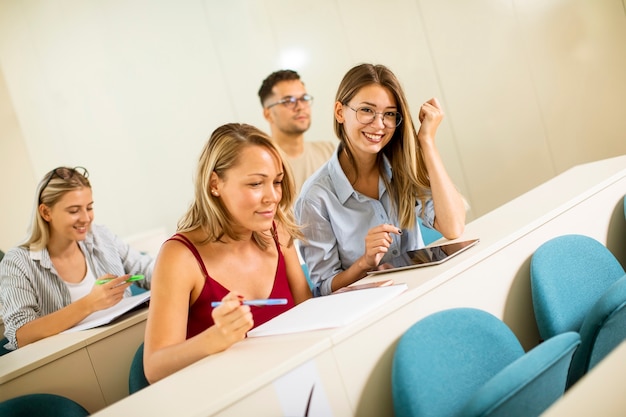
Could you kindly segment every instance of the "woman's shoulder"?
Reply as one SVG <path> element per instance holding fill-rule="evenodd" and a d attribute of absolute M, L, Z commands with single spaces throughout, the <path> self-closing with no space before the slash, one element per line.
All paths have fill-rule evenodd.
<path fill-rule="evenodd" d="M 163 257 L 174 258 L 194 256 L 197 251 L 198 242 L 194 232 L 177 232 L 170 237 L 162 244 L 159 256 L 163 255 Z"/>
<path fill-rule="evenodd" d="M 305 181 L 297 198 L 297 200 L 315 201 L 326 195 L 334 193 L 333 188 L 333 183 L 328 166 L 328 162 L 312 175 Z"/>
<path fill-rule="evenodd" d="M 3 276 L 7 275 L 11 275 L 10 271 L 31 269 L 34 263 L 31 258 L 31 254 L 28 248 L 21 246 L 17 246 L 9 249 L 5 254 L 0 264 L 0 270 Z M 43 251 L 37 251 L 40 253 Z"/>
<path fill-rule="evenodd" d="M 3 258 L 0 264 L 12 261 L 16 259 L 27 259 L 29 254 L 29 249 L 23 246 L 16 246 L 11 248 L 5 253 Z"/>

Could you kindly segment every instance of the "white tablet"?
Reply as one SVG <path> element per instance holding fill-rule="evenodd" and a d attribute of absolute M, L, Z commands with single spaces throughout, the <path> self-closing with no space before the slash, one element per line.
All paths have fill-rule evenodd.
<path fill-rule="evenodd" d="M 378 274 L 433 265 L 440 264 L 463 252 L 478 243 L 480 239 L 473 239 L 463 241 L 443 244 L 406 252 L 405 254 L 396 257 L 385 263 L 381 264 L 376 268 L 366 273 L 371 274 Z"/>

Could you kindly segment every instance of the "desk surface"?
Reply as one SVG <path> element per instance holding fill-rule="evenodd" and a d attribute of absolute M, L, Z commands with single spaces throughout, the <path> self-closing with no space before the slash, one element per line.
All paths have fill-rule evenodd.
<path fill-rule="evenodd" d="M 143 339 L 147 314 L 147 308 L 127 313 L 109 325 L 82 331 L 56 335 L 36 342 L 0 357 L 0 401 L 21 395 L 40 392 L 66 396 L 79 403 L 92 413 L 108 405 L 128 396 L 128 374 L 133 355 Z"/>
<path fill-rule="evenodd" d="M 584 233 L 606 242 L 609 229 L 614 227 L 612 213 L 626 192 L 626 155 L 576 167 L 467 225 L 465 234 L 459 239 L 479 237 L 481 241 L 477 246 L 441 265 L 426 268 L 396 272 L 385 277 L 408 284 L 408 290 L 382 307 L 346 327 L 296 334 L 246 339 L 224 352 L 206 358 L 171 376 L 133 395 L 98 412 L 97 416 L 133 415 L 141 410 L 142 414 L 191 416 L 202 415 L 230 415 L 229 410 L 249 404 L 247 411 L 260 415 L 277 415 L 281 407 L 272 382 L 311 361 L 317 365 L 324 385 L 329 386 L 339 380 L 340 389 L 325 390 L 334 411 L 346 402 L 352 415 L 382 415 L 390 413 L 390 364 L 396 340 L 402 332 L 421 317 L 441 309 L 458 306 L 471 306 L 485 309 L 504 319 L 510 325 L 528 349 L 538 342 L 538 337 L 530 305 L 527 272 L 528 259 L 533 250 L 548 238 L 565 233 Z M 261 391 L 268 411 L 253 408 L 254 400 Z M 332 355 L 332 371 L 322 365 L 325 355 Z M 626 256 L 623 252 L 615 255 L 625 262 Z M 381 279 L 371 276 L 363 281 Z M 624 230 L 622 215 L 620 226 Z"/>
<path fill-rule="evenodd" d="M 78 350 L 146 320 L 147 316 L 147 308 L 125 314 L 112 324 L 82 331 L 55 335 L 23 347 L 0 357 L 0 385 Z"/>

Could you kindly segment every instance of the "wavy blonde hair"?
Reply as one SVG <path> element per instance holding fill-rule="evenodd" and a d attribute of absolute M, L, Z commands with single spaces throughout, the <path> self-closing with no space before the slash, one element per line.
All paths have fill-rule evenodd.
<path fill-rule="evenodd" d="M 291 174 L 283 162 L 278 151 L 269 136 L 254 126 L 246 124 L 231 123 L 218 127 L 211 135 L 201 153 L 197 169 L 195 184 L 195 199 L 184 216 L 178 221 L 178 232 L 187 232 L 200 229 L 208 236 L 203 243 L 219 241 L 224 235 L 234 240 L 241 239 L 234 230 L 232 217 L 220 199 L 211 195 L 210 190 L 211 173 L 215 172 L 219 178 L 224 178 L 228 170 L 236 166 L 239 162 L 239 157 L 243 149 L 250 146 L 259 146 L 268 150 L 280 164 L 283 168 L 284 175 L 282 183 L 282 196 L 279 202 L 275 217 L 277 221 L 281 223 L 290 236 L 289 247 L 294 240 L 302 238 L 300 230 L 295 221 L 292 209 L 295 191 Z M 272 238 L 258 232 L 253 232 L 253 237 L 257 245 L 262 249 L 266 249 Z"/>
<path fill-rule="evenodd" d="M 384 65 L 365 64 L 356 65 L 346 73 L 339 86 L 336 96 L 336 101 L 346 106 L 362 88 L 373 84 L 378 85 L 388 90 L 395 98 L 398 111 L 402 116 L 402 122 L 396 129 L 390 141 L 377 156 L 377 161 L 381 175 L 397 212 L 401 228 L 412 228 L 416 221 L 414 212 L 416 200 L 420 200 L 422 204 L 422 214 L 426 201 L 430 195 L 430 181 L 407 100 L 397 77 Z M 346 152 L 348 160 L 358 177 L 358 169 L 343 124 L 334 119 L 334 130 L 340 142 L 340 152 Z M 383 153 L 389 160 L 392 168 L 393 180 L 386 177 L 383 162 Z"/>

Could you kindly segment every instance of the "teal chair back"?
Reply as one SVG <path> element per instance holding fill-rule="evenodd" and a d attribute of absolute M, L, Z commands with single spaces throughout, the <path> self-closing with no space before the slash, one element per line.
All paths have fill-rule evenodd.
<path fill-rule="evenodd" d="M 532 256 L 530 269 L 531 275 L 532 300 L 539 332 L 542 338 L 546 339 L 567 331 L 577 331 L 581 337 L 581 346 L 574 356 L 567 386 L 572 386 L 626 337 L 626 280 L 622 278 L 626 273 L 619 262 L 607 248 L 595 239 L 582 235 L 565 235 L 551 239 L 539 247 Z"/>
<path fill-rule="evenodd" d="M 144 370 L 143 359 L 144 344 L 141 343 L 134 355 L 131 365 L 129 376 L 129 394 L 132 394 L 150 385 L 145 376 Z"/>
<path fill-rule="evenodd" d="M 500 320 L 487 312 L 470 308 L 456 308 L 435 313 L 414 324 L 400 339 L 394 354 L 392 369 L 392 394 L 395 417 L 409 417 L 436 416 L 441 417 L 464 416 L 537 416 L 563 395 L 568 370 L 572 355 L 579 343 L 579 335 L 573 332 L 555 338 L 526 353 L 512 331 Z"/>
<path fill-rule="evenodd" d="M 579 332 L 581 337 L 581 345 L 574 356 L 568 380 L 568 386 L 573 385 L 623 341 L 626 340 L 626 274 L 612 285 L 606 291 L 594 305 L 585 318 Z"/>
<path fill-rule="evenodd" d="M 542 338 L 546 339 L 566 331 L 579 331 L 586 316 L 592 307 L 610 286 L 625 274 L 624 270 L 612 253 L 601 243 L 588 236 L 572 234 L 557 237 L 549 240 L 540 246 L 532 255 L 530 265 L 532 300 L 539 332 Z"/>
<path fill-rule="evenodd" d="M 31 417 L 35 416 L 56 417 L 83 417 L 89 415 L 88 411 L 76 402 L 68 398 L 59 395 L 49 394 L 29 394 L 6 400 L 0 403 L 0 417 Z"/>
<path fill-rule="evenodd" d="M 422 219 L 418 217 L 418 220 L 423 239 L 425 245 L 428 245 L 433 242 L 441 238 L 442 234 L 436 230 L 425 226 L 423 223 Z"/>

